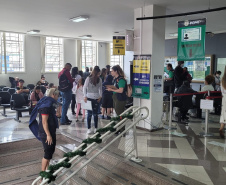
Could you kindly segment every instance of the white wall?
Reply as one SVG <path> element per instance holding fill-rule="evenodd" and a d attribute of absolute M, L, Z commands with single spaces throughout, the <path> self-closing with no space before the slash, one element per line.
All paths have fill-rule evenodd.
<path fill-rule="evenodd" d="M 97 65 L 99 65 L 100 69 L 105 68 L 106 68 L 107 62 L 108 64 L 107 59 L 108 61 L 107 56 L 107 43 L 99 42 L 98 45 L 98 58 Z"/>
<path fill-rule="evenodd" d="M 133 61 L 133 57 L 134 53 L 133 51 L 126 51 L 125 53 L 124 60 L 124 64 L 123 68 L 127 81 L 128 84 L 130 84 L 130 61 Z"/>

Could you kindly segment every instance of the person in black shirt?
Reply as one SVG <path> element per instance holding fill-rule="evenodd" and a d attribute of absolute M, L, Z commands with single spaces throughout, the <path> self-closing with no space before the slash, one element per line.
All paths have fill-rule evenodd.
<path fill-rule="evenodd" d="M 183 81 L 185 81 L 188 74 L 189 73 L 183 70 L 184 62 L 185 61 L 178 61 L 178 66 L 175 68 L 174 73 L 174 80 L 176 91 L 183 83 Z"/>
<path fill-rule="evenodd" d="M 30 92 L 28 88 L 23 86 L 24 84 L 24 80 L 22 79 L 19 80 L 19 86 L 15 89 L 17 89 L 16 93 L 19 94 L 21 94 L 24 98 L 26 102 L 27 106 L 29 103 L 29 99 L 28 101 L 29 94 Z"/>
<path fill-rule="evenodd" d="M 46 96 L 45 98 L 46 100 L 41 103 L 46 105 L 45 106 L 41 106 L 37 104 L 39 106 L 38 110 L 39 116 L 39 124 L 38 135 L 41 140 L 42 143 L 44 148 L 44 157 L 42 160 L 42 171 L 44 171 L 48 168 L 50 159 L 52 159 L 53 154 L 55 150 L 56 142 L 56 130 L 58 127 L 58 122 L 56 117 L 56 113 L 57 101 L 59 95 L 59 91 L 54 88 L 52 88 L 48 90 L 47 98 Z"/>

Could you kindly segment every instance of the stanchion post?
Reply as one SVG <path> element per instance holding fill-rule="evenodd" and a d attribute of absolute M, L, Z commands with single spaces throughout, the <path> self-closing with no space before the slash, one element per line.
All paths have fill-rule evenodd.
<path fill-rule="evenodd" d="M 134 125 L 133 128 L 133 138 L 134 142 L 133 140 L 134 144 L 134 154 L 135 152 L 134 157 L 131 158 L 131 160 L 137 163 L 142 162 L 142 159 L 138 158 L 138 154 L 137 143 L 137 136 L 136 129 L 136 125 Z M 133 124 L 135 121 L 135 115 L 133 118 Z"/>

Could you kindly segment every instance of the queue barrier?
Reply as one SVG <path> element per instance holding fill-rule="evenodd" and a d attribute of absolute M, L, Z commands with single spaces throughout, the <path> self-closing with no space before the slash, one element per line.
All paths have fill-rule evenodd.
<path fill-rule="evenodd" d="M 210 96 L 210 93 L 214 94 L 215 93 L 220 93 L 220 91 L 203 91 L 205 92 L 190 93 L 176 94 L 170 93 L 170 110 L 169 127 L 166 129 L 171 130 L 175 130 L 175 127 L 172 127 L 172 119 L 173 97 L 186 96 L 196 95 L 203 94 L 207 94 L 206 100 L 207 99 L 218 99 L 223 97 L 221 96 Z M 204 110 L 206 111 L 205 118 L 205 132 L 200 133 L 200 135 L 204 136 L 205 137 L 213 136 L 213 134 L 208 132 L 209 128 L 208 130 L 209 113 L 209 110 Z"/>

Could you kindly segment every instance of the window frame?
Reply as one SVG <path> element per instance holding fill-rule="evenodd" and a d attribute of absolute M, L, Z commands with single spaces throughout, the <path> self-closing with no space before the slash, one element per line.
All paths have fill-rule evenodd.
<path fill-rule="evenodd" d="M 25 34 L 9 32 L 1 32 L 0 34 L 1 50 L 1 54 L 3 51 L 3 56 L 0 60 L 0 74 L 5 74 L 26 73 L 26 69 L 25 52 Z M 9 56 L 8 54 L 9 58 L 11 56 L 12 58 L 12 53 L 18 53 L 19 62 L 19 66 L 21 62 L 23 67 L 22 66 L 23 71 L 13 71 L 7 70 L 7 60 L 5 56 L 7 56 L 7 44 L 16 44 L 19 49 L 19 51 L 15 52 L 9 51 L 11 52 Z M 10 40 L 6 39 L 6 37 L 14 37 L 9 35 L 7 36 L 5 35 L 7 34 L 17 34 L 18 36 L 18 41 L 14 40 Z M 11 65 L 13 65 L 14 61 L 11 61 L 12 62 Z M 4 62 L 4 71 L 2 66 L 3 65 Z M 12 69 L 16 69 L 13 67 L 11 67 Z M 19 61 L 22 59 L 22 62 Z M 10 60 L 9 62 L 9 66 L 10 64 Z M 8 42 L 10 43 L 7 43 Z M 9 68 L 10 69 L 10 67 Z"/>
<path fill-rule="evenodd" d="M 46 74 L 50 73 L 48 74 L 59 73 L 61 71 L 64 66 L 64 39 L 60 37 L 54 37 L 48 36 L 50 37 L 45 37 L 45 43 L 44 48 L 45 46 L 44 61 L 44 73 Z M 47 45 L 48 47 L 51 46 L 56 46 L 60 47 L 59 58 L 60 59 L 59 62 L 59 71 L 47 71 L 46 68 L 47 63 L 46 59 L 47 55 L 46 57 L 47 51 Z M 47 39 L 49 38 L 54 39 L 58 39 L 58 43 L 59 44 L 53 43 L 47 43 Z M 60 41 L 61 43 L 60 45 L 59 43 Z M 48 54 L 52 54 L 50 53 L 52 52 L 48 53 Z M 52 69 L 54 68 L 53 66 Z"/>
<path fill-rule="evenodd" d="M 98 65 L 97 62 L 97 48 L 98 50 L 97 45 L 98 44 L 97 41 L 87 40 L 82 40 L 81 43 L 81 70 L 85 71 L 85 67 L 87 67 L 87 63 L 90 63 L 91 66 L 88 67 L 93 67 L 97 65 Z M 87 56 L 91 58 L 89 59 L 93 61 L 91 62 L 87 61 Z M 88 52 L 92 52 L 92 54 L 87 55 L 86 53 Z M 83 65 L 84 63 L 84 67 L 83 69 Z M 92 45 L 92 46 L 89 45 L 93 44 Z M 85 61 L 82 60 L 86 59 L 85 60 Z M 89 44 L 88 46 L 86 45 Z M 85 51 L 85 55 L 84 53 Z"/>

